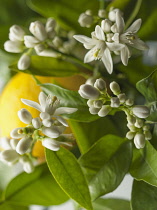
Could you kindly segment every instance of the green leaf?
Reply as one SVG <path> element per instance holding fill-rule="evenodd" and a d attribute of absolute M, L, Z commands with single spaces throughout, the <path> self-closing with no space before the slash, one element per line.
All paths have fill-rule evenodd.
<path fill-rule="evenodd" d="M 132 201 L 131 199 L 132 210 L 156 210 L 157 204 L 157 188 L 146 183 L 142 181 L 138 181 L 134 180 L 133 184 L 132 193 Z"/>
<path fill-rule="evenodd" d="M 124 139 L 117 136 L 111 135 L 107 135 L 105 136 L 104 136 L 93 145 L 92 146 L 85 154 L 80 157 L 79 162 L 80 164 L 86 172 L 88 176 L 92 178 L 105 164 L 109 161 L 114 154 L 119 148 L 122 143 L 124 143 L 125 140 Z"/>
<path fill-rule="evenodd" d="M 1 209 L 4 210 L 29 210 L 29 207 L 24 206 L 20 206 L 12 204 L 10 204 L 6 202 L 1 205 L 0 206 Z"/>
<path fill-rule="evenodd" d="M 76 74 L 79 72 L 79 69 L 73 64 L 64 60 L 57 58 L 48 57 L 36 56 L 31 56 L 31 64 L 29 68 L 30 69 L 23 71 L 26 73 L 30 73 L 35 75 L 46 76 L 60 77 L 69 76 Z M 10 66 L 10 69 L 16 71 L 20 71 L 17 67 L 17 63 Z"/>
<path fill-rule="evenodd" d="M 66 193 L 83 207 L 89 210 L 93 209 L 92 208 L 91 200 L 87 183 L 83 173 L 76 159 L 73 154 L 69 151 L 63 148 L 60 149 L 60 150 L 56 152 L 46 149 L 46 157 L 49 168 L 52 174 L 55 178 L 58 183 Z"/>
<path fill-rule="evenodd" d="M 86 100 L 81 97 L 78 93 L 79 92 L 75 91 L 68 90 L 53 84 L 40 84 L 42 88 L 47 94 L 51 94 L 57 96 L 57 97 L 60 101 L 60 105 L 63 107 L 67 107 L 78 108 L 78 111 L 74 112 L 76 113 L 64 115 L 66 118 L 71 119 L 78 121 L 87 122 L 93 121 L 99 118 L 99 117 L 95 115 L 91 115 L 89 112 L 89 108 L 88 108 Z"/>
<path fill-rule="evenodd" d="M 37 166 L 35 171 L 33 173 L 29 174 L 28 174 L 24 172 L 20 174 L 11 181 L 8 185 L 4 192 L 3 197 L 3 201 L 1 202 L 2 206 L 6 202 L 10 204 L 25 205 L 25 206 L 33 204 L 39 205 L 43 205 L 47 206 L 52 205 L 57 205 L 62 203 L 66 201 L 68 198 L 55 181 L 51 174 L 50 174 L 46 164 L 42 164 L 44 165 Z"/>
<path fill-rule="evenodd" d="M 120 146 L 120 147 L 107 163 L 103 166 L 91 180 L 89 184 L 89 188 L 91 193 L 92 199 L 93 200 L 94 200 L 100 196 L 104 195 L 116 189 L 119 185 L 128 171 L 129 169 L 132 157 L 132 142 L 128 141 L 124 143 Z"/>
<path fill-rule="evenodd" d="M 157 186 L 157 169 L 156 164 L 157 156 L 157 152 L 151 144 L 150 144 L 147 140 L 146 145 L 143 149 L 137 150 L 136 148 L 133 153 L 133 161 L 130 170 L 131 175 L 136 179 L 138 180 L 142 180 L 152 185 Z"/>
<path fill-rule="evenodd" d="M 96 13 L 99 8 L 99 4 L 97 0 L 87 1 L 89 0 L 75 0 L 74 2 L 65 0 L 39 0 L 41 1 L 35 0 L 29 0 L 28 2 L 30 7 L 37 12 L 46 17 L 53 17 L 58 21 L 61 26 L 72 29 L 72 28 L 76 30 L 77 31 L 89 31 L 88 29 L 80 27 L 79 23 L 78 22 L 79 15 L 89 9 Z"/>
<path fill-rule="evenodd" d="M 130 207 L 130 202 L 126 200 L 113 198 L 106 199 L 100 198 L 96 200 L 93 204 L 94 210 L 128 210 L 132 209 Z"/>

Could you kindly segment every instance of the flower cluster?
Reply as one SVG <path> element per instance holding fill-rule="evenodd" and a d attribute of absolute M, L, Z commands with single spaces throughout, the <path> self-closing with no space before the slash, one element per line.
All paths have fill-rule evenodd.
<path fill-rule="evenodd" d="M 123 64 L 126 66 L 128 64 L 128 60 L 131 56 L 131 47 L 135 48 L 139 50 L 147 50 L 148 48 L 146 44 L 141 40 L 138 38 L 137 33 L 141 26 L 141 19 L 137 19 L 129 28 L 125 30 L 125 25 L 122 13 L 119 9 L 112 9 L 109 13 L 107 18 L 106 18 L 102 20 L 100 25 L 96 25 L 95 29 L 96 30 L 91 33 L 91 38 L 88 37 L 83 35 L 74 35 L 74 37 L 77 41 L 81 42 L 86 49 L 89 49 L 89 52 L 87 52 L 84 58 L 84 62 L 87 63 L 96 60 L 102 60 L 109 74 L 110 73 L 111 74 L 113 70 L 113 67 L 112 54 L 119 55 Z M 80 15 L 79 22 L 83 25 L 90 26 L 92 23 L 92 19 L 87 12 Z M 102 16 L 106 16 L 105 12 L 103 13 L 102 11 Z"/>
<path fill-rule="evenodd" d="M 38 21 L 32 22 L 29 27 L 29 32 L 30 30 L 31 35 L 26 35 L 25 31 L 19 26 L 18 25 L 14 25 L 10 28 L 9 39 L 9 40 L 4 43 L 4 49 L 9 52 L 14 53 L 23 53 L 18 62 L 18 69 L 23 70 L 25 70 L 29 68 L 31 61 L 30 56 L 32 52 L 33 48 L 35 53 L 40 56 L 55 57 L 57 57 L 61 55 L 57 52 L 54 50 L 60 50 L 60 52 L 64 52 L 69 53 L 73 48 L 75 44 L 75 40 L 72 38 L 73 34 L 72 32 L 66 33 L 65 31 L 65 37 L 60 37 L 61 32 L 57 33 L 56 27 L 56 21 L 52 18 L 48 18 L 45 25 L 42 22 Z"/>
<path fill-rule="evenodd" d="M 79 93 L 83 98 L 88 99 L 87 104 L 89 106 L 89 110 L 91 114 L 97 114 L 101 117 L 104 117 L 113 112 L 118 111 L 124 111 L 127 117 L 128 124 L 127 125 L 130 131 L 126 134 L 126 136 L 129 140 L 134 139 L 134 143 L 137 149 L 144 148 L 145 144 L 145 140 L 149 140 L 153 137 L 152 136 L 150 132 L 150 128 L 148 124 L 147 124 L 145 120 L 149 115 L 150 111 L 147 106 L 138 105 L 134 105 L 134 101 L 131 99 L 127 99 L 125 93 L 121 93 L 121 91 L 120 87 L 118 83 L 114 81 L 110 83 L 109 87 L 111 92 L 112 92 L 112 95 L 109 95 L 107 90 L 105 81 L 101 78 L 99 78 L 94 81 L 88 80 L 87 79 L 87 83 L 80 86 Z"/>
<path fill-rule="evenodd" d="M 26 109 L 22 109 L 18 111 L 18 116 L 21 121 L 28 125 L 25 127 L 20 127 L 16 128 L 11 131 L 10 135 L 12 139 L 7 139 L 7 137 L 5 141 L 2 140 L 2 148 L 5 150 L 1 152 L 1 160 L 10 163 L 16 163 L 18 160 L 23 163 L 24 170 L 29 173 L 33 171 L 33 166 L 31 160 L 31 153 L 34 145 L 37 140 L 42 141 L 42 145 L 47 148 L 54 151 L 58 151 L 60 148 L 60 146 L 72 146 L 72 138 L 73 138 L 72 134 L 64 134 L 65 129 L 68 125 L 65 119 L 60 114 L 70 114 L 78 110 L 75 108 L 59 107 L 59 100 L 54 96 L 47 95 L 42 92 L 39 94 L 39 103 L 29 100 L 21 99 L 23 103 L 38 110 L 40 112 L 39 117 L 33 118 L 30 112 Z"/>

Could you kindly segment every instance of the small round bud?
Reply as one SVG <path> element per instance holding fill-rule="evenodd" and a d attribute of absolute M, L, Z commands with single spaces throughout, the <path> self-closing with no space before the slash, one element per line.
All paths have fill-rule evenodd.
<path fill-rule="evenodd" d="M 21 155 L 22 155 L 27 152 L 27 151 L 30 147 L 32 143 L 33 139 L 29 136 L 30 137 L 25 137 L 21 139 L 18 143 L 16 147 L 16 152 L 20 154 Z"/>
<path fill-rule="evenodd" d="M 40 21 L 35 21 L 34 23 L 33 21 L 30 25 L 29 29 L 30 31 L 38 40 L 43 41 L 47 38 L 47 34 L 44 26 Z"/>
<path fill-rule="evenodd" d="M 87 79 L 86 84 L 88 84 L 92 86 L 94 86 L 95 81 L 96 83 L 96 78 L 95 77 L 91 77 Z"/>
<path fill-rule="evenodd" d="M 152 139 L 152 135 L 150 131 L 144 131 L 145 139 L 147 140 L 151 140 Z"/>
<path fill-rule="evenodd" d="M 11 131 L 10 136 L 13 138 L 18 139 L 23 137 L 26 135 L 22 132 L 18 132 L 21 131 L 23 131 L 24 127 L 18 127 L 20 128 L 16 128 Z"/>
<path fill-rule="evenodd" d="M 50 138 L 44 138 L 46 139 L 42 140 L 42 145 L 47 148 L 53 151 L 58 151 L 60 149 L 60 145 L 59 142 L 56 141 Z"/>
<path fill-rule="evenodd" d="M 122 93 L 117 96 L 119 98 L 120 102 L 120 103 L 124 103 L 126 99 L 126 97 L 125 93 Z"/>
<path fill-rule="evenodd" d="M 112 109 L 109 105 L 103 105 L 99 112 L 98 111 L 98 115 L 101 117 L 103 117 L 107 116 Z"/>
<path fill-rule="evenodd" d="M 97 100 L 95 101 L 94 101 L 93 105 L 95 108 L 99 108 L 100 109 L 103 105 L 103 101 L 101 100 Z"/>
<path fill-rule="evenodd" d="M 147 118 L 149 116 L 150 112 L 149 108 L 147 106 L 137 105 L 132 108 L 133 114 L 140 118 Z"/>
<path fill-rule="evenodd" d="M 98 79 L 97 78 L 94 84 L 94 87 L 100 90 L 101 91 L 105 90 L 106 88 L 106 82 L 101 78 Z"/>
<path fill-rule="evenodd" d="M 133 125 L 128 123 L 127 126 L 130 130 L 130 131 L 135 132 L 137 131 L 137 128 Z"/>
<path fill-rule="evenodd" d="M 14 25 L 10 28 L 9 39 L 12 41 L 23 41 L 23 38 L 25 34 L 24 30 L 19 26 L 18 25 Z"/>
<path fill-rule="evenodd" d="M 52 126 L 50 127 L 43 127 L 42 130 L 43 134 L 44 134 L 49 137 L 52 138 L 58 138 L 61 134 L 62 133 L 58 126 Z"/>
<path fill-rule="evenodd" d="M 134 103 L 133 99 L 127 99 L 125 102 L 126 105 L 128 106 L 132 106 Z"/>
<path fill-rule="evenodd" d="M 134 138 L 135 134 L 134 132 L 130 131 L 128 133 L 127 131 L 126 137 L 127 139 L 132 140 Z"/>
<path fill-rule="evenodd" d="M 18 62 L 18 69 L 20 70 L 24 70 L 28 69 L 29 65 L 30 67 L 31 60 L 29 55 L 25 54 L 23 54 L 20 58 Z"/>
<path fill-rule="evenodd" d="M 90 113 L 94 115 L 97 114 L 98 114 L 98 113 L 100 109 L 101 108 L 90 107 L 89 110 Z"/>
<path fill-rule="evenodd" d="M 2 161 L 11 162 L 16 162 L 14 161 L 18 160 L 19 156 L 16 152 L 17 151 L 11 149 L 9 150 L 5 150 L 0 153 L 0 158 Z"/>
<path fill-rule="evenodd" d="M 120 88 L 119 84 L 116 82 L 114 81 L 110 83 L 110 88 L 112 92 L 116 95 L 119 95 L 121 91 Z"/>
<path fill-rule="evenodd" d="M 26 124 L 30 124 L 32 120 L 32 116 L 30 112 L 26 109 L 22 108 L 24 109 L 19 110 L 18 112 L 18 116 L 21 121 Z"/>
<path fill-rule="evenodd" d="M 119 97 L 112 97 L 111 100 L 111 105 L 109 106 L 116 108 L 120 106 L 120 102 L 118 98 Z"/>
<path fill-rule="evenodd" d="M 130 115 L 128 117 L 127 115 L 127 120 L 130 125 L 134 125 L 136 121 L 136 118 Z"/>
<path fill-rule="evenodd" d="M 139 149 L 144 148 L 145 144 L 145 138 L 144 134 L 138 133 L 137 133 L 134 138 L 134 143 L 137 149 Z"/>
<path fill-rule="evenodd" d="M 98 99 L 100 95 L 100 92 L 94 87 L 90 85 L 86 84 L 82 85 L 81 84 L 79 91 L 78 91 L 81 96 L 86 99 Z"/>
<path fill-rule="evenodd" d="M 141 128 L 142 127 L 144 123 L 143 120 L 139 119 L 137 119 L 134 125 L 136 126 L 134 127 Z"/>
<path fill-rule="evenodd" d="M 114 22 L 116 21 L 116 14 L 118 10 L 122 16 L 122 12 L 118 9 L 113 9 L 109 12 L 108 17 L 109 19 Z"/>
<path fill-rule="evenodd" d="M 4 43 L 4 48 L 7 52 L 16 53 L 21 53 L 23 50 L 23 46 L 21 41 L 11 41 L 9 40 Z"/>
<path fill-rule="evenodd" d="M 33 172 L 34 170 L 34 166 L 32 162 L 30 161 L 26 161 L 25 163 L 24 161 L 23 167 L 24 171 L 29 174 Z"/>
<path fill-rule="evenodd" d="M 32 119 L 32 124 L 35 129 L 39 129 L 41 127 L 42 123 L 39 117 L 35 118 Z"/>
<path fill-rule="evenodd" d="M 92 105 L 92 108 L 95 100 L 89 99 L 87 102 L 87 104 L 90 108 Z"/>
<path fill-rule="evenodd" d="M 0 137 L 0 144 L 1 148 L 5 149 L 6 150 L 12 149 L 11 145 L 10 144 L 10 138 L 6 137 L 2 137 L 1 139 Z"/>
<path fill-rule="evenodd" d="M 90 14 L 89 16 L 88 13 L 82 13 L 79 17 L 78 21 L 81 27 L 87 27 L 87 28 L 91 26 L 93 23 L 93 18 Z"/>
<path fill-rule="evenodd" d="M 106 16 L 106 11 L 104 9 L 100 9 L 98 12 L 98 16 L 101 18 L 105 18 Z"/>
<path fill-rule="evenodd" d="M 102 30 L 106 33 L 110 32 L 111 30 L 112 22 L 110 20 L 106 19 L 104 20 L 102 20 L 101 25 Z"/>

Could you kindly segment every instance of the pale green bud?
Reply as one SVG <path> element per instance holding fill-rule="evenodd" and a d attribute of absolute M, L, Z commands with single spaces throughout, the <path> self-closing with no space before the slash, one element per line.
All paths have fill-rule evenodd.
<path fill-rule="evenodd" d="M 32 116 L 30 112 L 26 109 L 22 108 L 24 109 L 19 110 L 18 112 L 18 116 L 21 121 L 26 124 L 30 124 L 32 120 Z"/>
<path fill-rule="evenodd" d="M 150 112 L 149 108 L 147 106 L 137 105 L 132 108 L 133 114 L 140 118 L 147 118 L 149 116 Z"/>
<path fill-rule="evenodd" d="M 119 95 L 121 91 L 120 88 L 119 84 L 116 82 L 114 81 L 110 83 L 110 88 L 112 92 L 116 95 Z"/>
<path fill-rule="evenodd" d="M 18 143 L 16 147 L 16 152 L 20 154 L 21 155 L 22 155 L 27 152 L 27 151 L 30 147 L 32 143 L 33 140 L 32 137 L 28 136 L 30 137 L 25 137 L 21 139 Z"/>
<path fill-rule="evenodd" d="M 103 105 L 99 112 L 98 113 L 99 116 L 102 117 L 103 117 L 107 116 L 112 109 L 111 106 L 107 105 Z"/>
<path fill-rule="evenodd" d="M 145 144 L 145 135 L 140 133 L 137 133 L 134 138 L 134 143 L 137 149 L 139 149 L 144 148 Z"/>
<path fill-rule="evenodd" d="M 86 99 L 98 99 L 100 95 L 100 92 L 94 87 L 90 85 L 86 84 L 82 85 L 81 84 L 79 91 L 78 91 L 81 96 Z"/>

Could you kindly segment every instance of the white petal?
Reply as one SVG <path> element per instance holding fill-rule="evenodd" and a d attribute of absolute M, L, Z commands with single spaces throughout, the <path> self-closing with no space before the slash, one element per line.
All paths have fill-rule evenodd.
<path fill-rule="evenodd" d="M 42 112 L 42 107 L 37 103 L 33 101 L 25 99 L 21 99 L 21 100 L 24 104 L 34 108 L 41 112 Z"/>
<path fill-rule="evenodd" d="M 125 46 L 121 51 L 121 57 L 122 63 L 126 66 L 127 66 L 129 57 L 130 57 L 130 52 L 127 46 Z"/>
<path fill-rule="evenodd" d="M 94 49 L 92 48 L 91 50 L 87 52 L 84 58 L 84 63 L 88 63 L 94 60 L 95 60 L 95 56 L 94 58 L 93 53 Z"/>
<path fill-rule="evenodd" d="M 45 109 L 46 104 L 46 100 L 47 96 L 44 92 L 40 92 L 39 97 L 39 102 L 43 110 Z"/>
<path fill-rule="evenodd" d="M 10 139 L 7 137 L 4 137 L 0 138 L 0 145 L 3 149 L 7 150 L 12 149 L 11 145 L 10 144 Z"/>
<path fill-rule="evenodd" d="M 46 138 L 42 141 L 42 145 L 47 148 L 53 151 L 58 151 L 60 149 L 60 145 L 59 142 L 54 140 L 50 138 Z"/>
<path fill-rule="evenodd" d="M 140 28 L 141 26 L 142 20 L 140 19 L 138 19 L 135 21 L 134 22 L 126 31 L 126 32 L 129 31 L 136 33 Z"/>
<path fill-rule="evenodd" d="M 87 49 L 91 49 L 96 45 L 94 44 L 93 46 L 93 43 L 90 43 L 82 45 Z"/>
<path fill-rule="evenodd" d="M 111 74 L 113 71 L 113 63 L 110 51 L 107 47 L 104 52 L 104 54 L 102 58 L 102 60 L 109 74 Z"/>
<path fill-rule="evenodd" d="M 64 118 L 60 116 L 53 116 L 56 117 L 57 120 L 63 125 L 67 127 L 68 127 L 68 124 Z"/>
<path fill-rule="evenodd" d="M 119 51 L 123 48 L 124 48 L 125 45 L 124 44 L 116 43 L 112 43 L 106 42 L 106 44 L 109 49 L 109 50 L 114 51 Z"/>
<path fill-rule="evenodd" d="M 118 32 L 117 30 L 118 33 L 122 33 L 124 29 L 125 24 L 124 21 L 123 17 L 122 16 L 120 11 L 118 10 L 117 9 L 116 16 L 116 22 L 117 28 Z"/>
<path fill-rule="evenodd" d="M 79 109 L 75 108 L 64 107 L 61 107 L 57 108 L 54 114 L 54 115 L 58 116 L 56 115 L 65 114 L 70 114 L 75 112 Z"/>
<path fill-rule="evenodd" d="M 82 35 L 74 35 L 73 37 L 78 41 L 84 44 L 92 43 L 93 39 L 90 38 L 86 36 Z"/>
<path fill-rule="evenodd" d="M 137 49 L 142 50 L 147 50 L 150 48 L 144 43 L 146 42 L 144 42 L 138 38 L 134 40 L 131 41 L 134 43 L 129 45 Z"/>
<path fill-rule="evenodd" d="M 53 126 L 49 127 L 43 127 L 42 130 L 43 134 L 44 134 L 49 137 L 52 138 L 58 138 L 60 136 L 61 132 L 59 128 L 59 126 Z"/>
<path fill-rule="evenodd" d="M 105 37 L 104 33 L 102 29 L 98 24 L 95 28 L 96 37 L 100 40 L 101 40 L 105 41 Z"/>
<path fill-rule="evenodd" d="M 19 134 L 18 131 L 23 129 L 25 127 L 19 127 L 14 129 L 10 132 L 10 136 L 13 138 L 17 139 L 21 138 L 25 136 L 25 134 Z"/>

